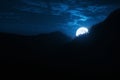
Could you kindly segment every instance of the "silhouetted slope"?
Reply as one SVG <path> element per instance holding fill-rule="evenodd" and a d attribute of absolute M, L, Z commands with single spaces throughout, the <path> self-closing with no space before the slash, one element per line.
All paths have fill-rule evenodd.
<path fill-rule="evenodd" d="M 67 36 L 60 32 L 54 32 L 52 33 L 48 34 L 50 33 L 46 34 L 42 34 L 35 36 L 25 36 L 12 34 L 6 33 L 0 33 L 0 38 L 1 40 L 6 39 L 7 40 L 8 38 L 8 42 L 11 38 L 11 40 L 15 40 L 18 41 L 16 40 L 22 41 L 23 40 L 27 40 L 31 41 L 32 40 L 36 41 L 36 40 L 40 42 L 41 41 L 43 40 L 45 42 L 58 44 L 62 43 L 65 43 L 71 40 L 71 38 Z M 59 43 L 59 42 L 60 42 L 61 43 Z"/>
<path fill-rule="evenodd" d="M 112 24 L 112 23 L 116 25 L 119 24 L 119 20 L 120 20 L 120 8 L 111 13 L 105 21 L 105 22 L 108 22 L 109 24 Z M 115 23 L 116 23 L 116 24 Z"/>
<path fill-rule="evenodd" d="M 42 43 L 43 45 L 44 47 L 44 45 L 47 46 L 51 46 L 51 47 L 56 45 L 56 46 L 60 45 L 59 46 L 69 42 L 72 40 L 71 38 L 60 32 L 53 32 L 49 34 L 43 34 L 36 36 L 34 36 L 34 40 L 36 40 L 36 44 Z"/>
<path fill-rule="evenodd" d="M 46 34 L 42 34 L 35 36 L 24 36 L 12 34 L 4 33 L 0 33 L 0 56 L 15 57 L 17 56 L 18 57 L 21 59 L 24 58 L 22 59 L 26 59 L 24 60 L 20 60 L 21 63 L 25 63 L 23 62 L 28 63 L 26 62 L 27 58 L 26 57 L 30 56 L 34 58 L 36 56 L 40 56 L 36 58 L 38 58 L 38 61 L 33 61 L 33 63 L 39 62 L 39 58 L 41 58 L 43 56 L 48 56 L 48 54 L 54 54 L 52 53 L 56 51 L 55 50 L 64 44 L 72 40 L 70 39 L 72 38 L 70 38 L 62 33 L 60 32 L 54 32 L 52 33 Z M 14 61 L 12 61 L 18 63 L 18 61 L 16 60 Z M 29 59 L 33 59 L 32 58 L 28 59 L 30 60 L 29 62 L 28 60 L 29 64 L 31 60 Z M 2 61 L 4 62 L 2 63 L 8 63 L 6 62 Z M 5 59 L 7 60 L 6 57 Z"/>
<path fill-rule="evenodd" d="M 107 75 L 111 76 L 112 70 L 113 70 L 113 66 L 119 67 L 120 65 L 119 60 L 120 62 L 119 55 L 120 51 L 119 50 L 119 40 L 120 34 L 119 36 L 120 20 L 120 9 L 117 9 L 117 10 L 113 12 L 109 15 L 107 19 L 106 19 L 102 22 L 93 26 L 89 33 L 78 37 L 73 40 L 67 36 L 59 32 L 55 32 L 48 34 L 43 34 L 35 36 L 22 36 L 7 34 L 0 33 L 0 52 L 1 58 L 0 63 L 4 63 L 25 64 L 40 64 L 40 68 L 41 66 L 48 69 L 49 69 L 48 72 L 52 72 L 60 74 L 66 73 L 66 74 L 70 73 L 76 76 L 85 75 L 83 76 L 98 75 Z M 39 68 L 35 69 L 38 70 L 38 69 Z M 8 53 L 6 52 L 9 51 Z"/>
<path fill-rule="evenodd" d="M 120 50 L 119 46 L 120 44 L 119 40 L 120 42 L 120 30 L 119 32 L 120 28 L 120 9 L 118 9 L 116 10 L 109 15 L 107 19 L 106 19 L 102 22 L 94 26 L 93 27 L 91 31 L 91 36 L 95 38 L 93 38 L 94 45 L 96 45 L 96 49 L 105 54 L 107 54 L 106 58 L 107 57 L 109 56 L 109 57 L 111 61 L 113 66 L 114 66 L 119 70 L 116 71 L 120 70 L 116 67 L 120 67 L 120 62 L 119 64 L 120 58 L 119 60 L 120 55 L 119 52 L 120 54 L 119 48 Z M 115 66 L 116 64 L 118 66 Z M 114 72 L 114 69 L 113 70 Z"/>
<path fill-rule="evenodd" d="M 106 43 L 110 43 L 111 44 L 115 42 L 113 41 L 117 42 L 116 41 L 119 37 L 120 22 L 120 9 L 117 9 L 117 10 L 113 12 L 109 15 L 107 19 L 104 19 L 106 20 L 94 26 L 93 27 L 91 30 L 90 34 L 92 34 L 90 35 L 94 37 L 94 40 Z"/>

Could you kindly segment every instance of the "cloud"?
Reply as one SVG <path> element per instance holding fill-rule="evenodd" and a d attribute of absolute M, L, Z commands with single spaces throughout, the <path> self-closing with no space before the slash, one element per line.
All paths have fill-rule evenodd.
<path fill-rule="evenodd" d="M 71 24 L 75 24 L 84 23 L 87 21 L 94 20 L 96 19 L 96 21 L 98 20 L 102 20 L 107 16 L 110 11 L 111 13 L 110 9 L 111 10 L 116 6 L 112 4 L 108 1 L 100 0 L 92 0 L 94 1 L 86 0 L 21 0 L 22 3 L 21 3 L 14 7 L 21 11 L 23 11 L 36 14 L 36 13 L 39 14 L 44 14 L 54 16 L 64 16 L 66 20 L 67 17 L 68 24 L 70 22 Z"/>
<path fill-rule="evenodd" d="M 70 14 L 71 18 L 77 19 L 76 18 L 79 20 L 83 21 L 87 21 L 90 17 L 86 16 L 88 15 L 83 15 L 85 14 L 78 10 L 68 10 L 70 11 L 66 11 Z"/>
<path fill-rule="evenodd" d="M 57 10 L 62 12 L 66 11 L 69 7 L 68 5 L 61 3 L 50 3 L 52 11 L 53 10 Z"/>
<path fill-rule="evenodd" d="M 61 3 L 50 3 L 51 7 L 52 16 L 53 15 L 60 15 L 67 11 L 69 8 L 69 6 L 65 4 Z"/>
<path fill-rule="evenodd" d="M 41 7 L 44 8 L 48 8 L 47 4 L 46 3 L 42 1 L 32 0 L 21 0 L 28 5 Z"/>
<path fill-rule="evenodd" d="M 61 24 L 67 24 L 68 26 L 72 25 L 73 26 L 77 26 L 81 25 L 92 24 L 91 21 L 95 22 L 104 20 L 107 16 L 110 11 L 111 13 L 110 9 L 111 11 L 115 5 L 110 4 L 108 0 L 107 4 L 106 1 L 100 0 L 102 1 L 94 0 L 93 1 L 87 0 L 22 0 L 23 4 L 18 7 L 17 8 L 22 11 L 25 11 L 37 14 L 44 14 L 54 16 L 53 18 L 57 16 L 65 17 L 62 19 L 67 19 L 62 21 L 66 22 L 64 23 L 61 22 Z"/>
<path fill-rule="evenodd" d="M 88 15 L 93 15 L 97 13 L 97 14 L 101 12 L 107 11 L 106 8 L 107 10 L 109 6 L 102 2 L 106 2 L 104 1 L 99 1 L 93 0 L 95 1 L 83 0 L 78 0 L 80 1 L 76 0 L 67 0 L 63 1 L 57 0 L 58 1 L 54 0 L 47 0 L 49 1 L 45 0 L 22 0 L 23 3 L 25 3 L 24 6 L 28 6 L 24 9 L 23 8 L 22 6 L 22 9 L 25 11 L 25 10 L 31 12 L 29 11 L 33 12 L 38 13 L 44 12 L 43 13 L 45 12 L 46 13 L 44 10 L 44 9 L 48 9 L 49 10 L 49 14 L 54 15 L 62 15 L 64 13 L 68 14 L 68 13 L 73 16 L 78 16 L 78 18 L 81 14 L 82 13 L 83 13 L 85 17 L 86 13 Z M 42 10 L 41 12 L 41 8 L 43 8 Z M 108 4 L 110 4 L 109 1 Z"/>
<path fill-rule="evenodd" d="M 31 7 L 26 6 L 22 6 L 24 7 L 16 8 L 22 11 L 25 11 L 35 13 L 44 13 L 44 11 L 40 8 L 29 6 Z"/>
<path fill-rule="evenodd" d="M 105 11 L 105 10 L 109 7 L 104 5 L 100 6 L 96 5 L 97 6 L 89 6 L 88 5 L 87 10 L 92 13 L 97 13 Z"/>
<path fill-rule="evenodd" d="M 82 21 L 86 21 L 90 18 L 88 16 L 80 15 L 81 18 L 79 19 Z"/>

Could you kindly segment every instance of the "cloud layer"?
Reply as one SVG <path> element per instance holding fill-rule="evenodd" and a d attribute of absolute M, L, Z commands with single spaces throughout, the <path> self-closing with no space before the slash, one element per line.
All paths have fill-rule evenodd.
<path fill-rule="evenodd" d="M 30 24 L 34 22 L 38 22 L 40 27 L 41 24 L 45 26 L 52 26 L 49 28 L 57 29 L 62 28 L 68 30 L 68 29 L 72 29 L 72 30 L 77 28 L 80 26 L 90 26 L 105 19 L 111 11 L 112 11 L 117 8 L 120 8 L 120 0 L 84 0 L 18 0 L 14 1 L 14 0 L 9 1 L 7 0 L 3 0 L 5 1 L 0 2 L 0 6 L 1 10 L 0 15 L 0 19 L 2 19 L 1 21 L 7 22 L 6 20 L 10 21 L 10 23 L 13 19 L 13 23 L 20 22 L 20 21 L 23 22 L 27 23 L 27 20 Z M 42 30 L 43 28 L 44 27 L 39 28 Z M 26 14 L 26 15 L 24 14 L 25 12 Z M 1 5 L 4 4 L 6 5 Z M 68 33 L 70 33 L 69 31 Z M 48 24 L 50 25 L 47 25 Z"/>
<path fill-rule="evenodd" d="M 76 17 L 80 18 L 78 19 L 82 21 L 86 21 L 91 18 L 93 18 L 91 17 L 97 18 L 99 19 L 100 17 L 98 16 L 103 16 L 107 14 L 108 10 L 107 12 L 108 8 L 110 12 L 112 9 L 113 6 L 114 8 L 114 4 L 110 4 L 109 2 L 111 1 L 109 0 L 107 4 L 106 1 L 100 0 L 102 1 L 95 0 L 89 1 L 91 0 L 20 0 L 23 2 L 24 6 L 22 5 L 23 6 L 19 6 L 19 10 L 31 12 L 36 13 L 48 14 L 53 15 L 65 15 L 65 14 L 71 17 L 71 18 Z"/>

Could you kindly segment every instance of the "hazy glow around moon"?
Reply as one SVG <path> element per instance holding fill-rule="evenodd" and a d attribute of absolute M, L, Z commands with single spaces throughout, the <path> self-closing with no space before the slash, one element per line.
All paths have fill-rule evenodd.
<path fill-rule="evenodd" d="M 76 36 L 78 36 L 88 33 L 88 28 L 84 27 L 79 27 L 81 28 L 78 28 L 76 32 Z"/>

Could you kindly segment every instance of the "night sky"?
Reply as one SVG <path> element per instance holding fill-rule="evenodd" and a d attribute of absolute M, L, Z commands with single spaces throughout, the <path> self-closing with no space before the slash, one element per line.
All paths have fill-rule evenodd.
<path fill-rule="evenodd" d="M 90 28 L 93 25 L 102 21 L 114 10 L 118 8 L 120 8 L 120 0 L 0 0 L 0 32 L 7 32 L 20 34 L 29 35 L 33 35 L 43 33 L 47 33 L 55 31 L 61 31 L 68 35 L 74 38 L 76 30 L 80 27 L 83 26 Z"/>

